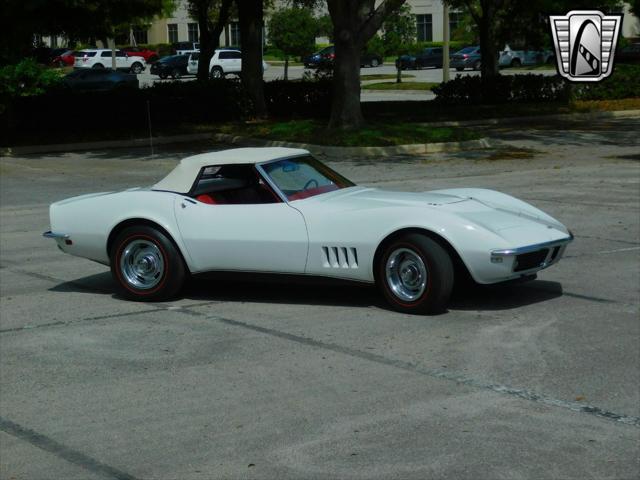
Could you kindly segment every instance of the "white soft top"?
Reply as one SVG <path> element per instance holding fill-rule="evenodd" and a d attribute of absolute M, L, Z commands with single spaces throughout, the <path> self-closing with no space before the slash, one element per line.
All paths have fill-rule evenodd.
<path fill-rule="evenodd" d="M 219 165 L 240 164 L 255 164 L 284 158 L 309 154 L 308 150 L 279 147 L 269 147 L 267 148 L 239 148 L 201 154 L 184 158 L 164 179 L 152 186 L 152 190 L 159 190 L 185 193 L 190 190 L 198 174 L 203 167 Z"/>

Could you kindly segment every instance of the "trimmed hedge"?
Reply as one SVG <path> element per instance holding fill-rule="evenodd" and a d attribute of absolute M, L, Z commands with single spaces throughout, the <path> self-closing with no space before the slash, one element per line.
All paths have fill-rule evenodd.
<path fill-rule="evenodd" d="M 78 92 L 62 88 L 53 89 L 44 94 L 28 97 L 16 97 L 9 100 L 5 111 L 0 107 L 0 144 L 12 143 L 12 138 L 46 133 L 77 131 L 80 135 L 84 132 L 98 132 L 103 129 L 136 132 L 144 131 L 148 126 L 149 114 L 154 129 L 161 128 L 169 130 L 191 124 L 205 124 L 240 120 L 247 117 L 251 111 L 249 98 L 238 80 L 211 80 L 205 81 L 155 83 L 152 87 L 135 90 L 121 90 L 106 92 Z M 275 81 L 265 83 L 265 95 L 270 115 L 275 118 L 318 118 L 328 116 L 331 103 L 331 81 Z"/>
<path fill-rule="evenodd" d="M 574 93 L 576 98 L 582 100 L 611 100 L 627 98 L 640 97 L 640 65 L 634 65 L 620 64 L 614 66 L 614 71 L 612 75 L 603 81 L 577 85 L 574 88 Z"/>
<path fill-rule="evenodd" d="M 322 78 L 315 81 L 292 81 L 276 80 L 265 83 L 265 95 L 270 115 L 281 118 L 312 118 L 325 117 L 329 116 L 332 99 L 332 79 Z"/>
<path fill-rule="evenodd" d="M 524 75 L 499 75 L 491 82 L 486 82 L 479 76 L 459 76 L 448 82 L 436 86 L 431 90 L 436 94 L 436 103 L 451 104 L 497 104 L 513 102 L 568 102 L 571 94 L 568 84 L 561 77 L 530 74 Z"/>

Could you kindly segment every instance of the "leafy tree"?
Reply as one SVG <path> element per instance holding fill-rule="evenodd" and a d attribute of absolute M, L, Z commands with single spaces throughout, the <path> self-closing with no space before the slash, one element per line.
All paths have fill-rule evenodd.
<path fill-rule="evenodd" d="M 405 4 L 396 11 L 392 12 L 384 21 L 381 28 L 382 32 L 381 36 L 385 47 L 384 52 L 377 52 L 377 53 L 389 55 L 398 55 L 402 53 L 404 48 L 415 41 L 416 35 L 416 24 L 414 15 L 411 12 L 411 7 Z"/>
<path fill-rule="evenodd" d="M 323 15 L 318 18 L 318 35 L 322 36 L 326 36 L 330 42 L 333 42 L 333 26 L 330 15 Z"/>
<path fill-rule="evenodd" d="M 200 52 L 199 56 L 197 78 L 200 80 L 207 80 L 210 74 L 209 69 L 210 61 L 216 49 L 219 45 L 219 39 L 222 32 L 228 21 L 230 14 L 232 5 L 234 0 L 189 0 L 188 6 L 190 15 L 198 22 L 200 34 Z"/>
<path fill-rule="evenodd" d="M 72 40 L 82 38 L 113 38 L 116 32 L 125 25 L 141 23 L 159 14 L 165 14 L 174 8 L 175 0 L 1 0 L 0 5 L 0 28 L 3 33 L 0 39 L 0 62 L 11 62 L 27 55 L 32 45 L 32 39 L 35 34 L 54 35 L 63 35 Z"/>
<path fill-rule="evenodd" d="M 272 16 L 269 23 L 269 38 L 272 45 L 281 50 L 285 55 L 285 60 L 284 79 L 288 80 L 288 68 L 289 56 L 301 56 L 311 52 L 315 46 L 315 37 L 318 31 L 318 22 L 312 15 L 308 9 L 298 8 L 295 7 L 276 11 Z"/>

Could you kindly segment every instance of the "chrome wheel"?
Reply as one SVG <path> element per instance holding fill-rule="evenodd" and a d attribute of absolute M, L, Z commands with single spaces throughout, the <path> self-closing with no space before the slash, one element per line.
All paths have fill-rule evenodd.
<path fill-rule="evenodd" d="M 146 290 L 155 287 L 162 279 L 165 267 L 162 253 L 156 244 L 146 240 L 134 240 L 125 247 L 120 259 L 120 269 L 124 278 L 128 284 L 137 289 Z"/>
<path fill-rule="evenodd" d="M 392 293 L 402 301 L 411 302 L 415 301 L 420 298 L 426 288 L 428 277 L 427 269 L 421 257 L 415 251 L 405 248 L 398 248 L 389 255 L 385 268 L 387 284 Z"/>

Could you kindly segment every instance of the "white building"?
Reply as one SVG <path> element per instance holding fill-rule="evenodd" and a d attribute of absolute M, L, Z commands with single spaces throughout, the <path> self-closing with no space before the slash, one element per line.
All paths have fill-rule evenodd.
<path fill-rule="evenodd" d="M 176 9 L 171 17 L 155 19 L 147 28 L 137 28 L 132 31 L 137 44 L 169 44 L 179 42 L 199 42 L 199 30 L 197 22 L 189 16 L 186 0 L 178 0 Z M 432 41 L 439 42 L 443 41 L 443 5 L 441 0 L 407 0 L 407 4 L 411 7 L 412 14 L 415 15 L 418 41 Z M 640 37 L 640 20 L 630 12 L 630 5 L 626 2 L 622 11 L 624 17 L 622 31 L 623 37 Z M 231 21 L 220 36 L 220 45 L 225 46 L 232 45 L 236 46 L 240 45 L 239 25 L 237 21 Z M 451 10 L 449 14 L 450 33 L 456 28 L 462 14 Z M 48 37 L 39 37 L 48 45 L 65 43 L 60 39 L 53 40 Z M 282 0 L 275 0 L 276 8 L 283 4 Z"/>

